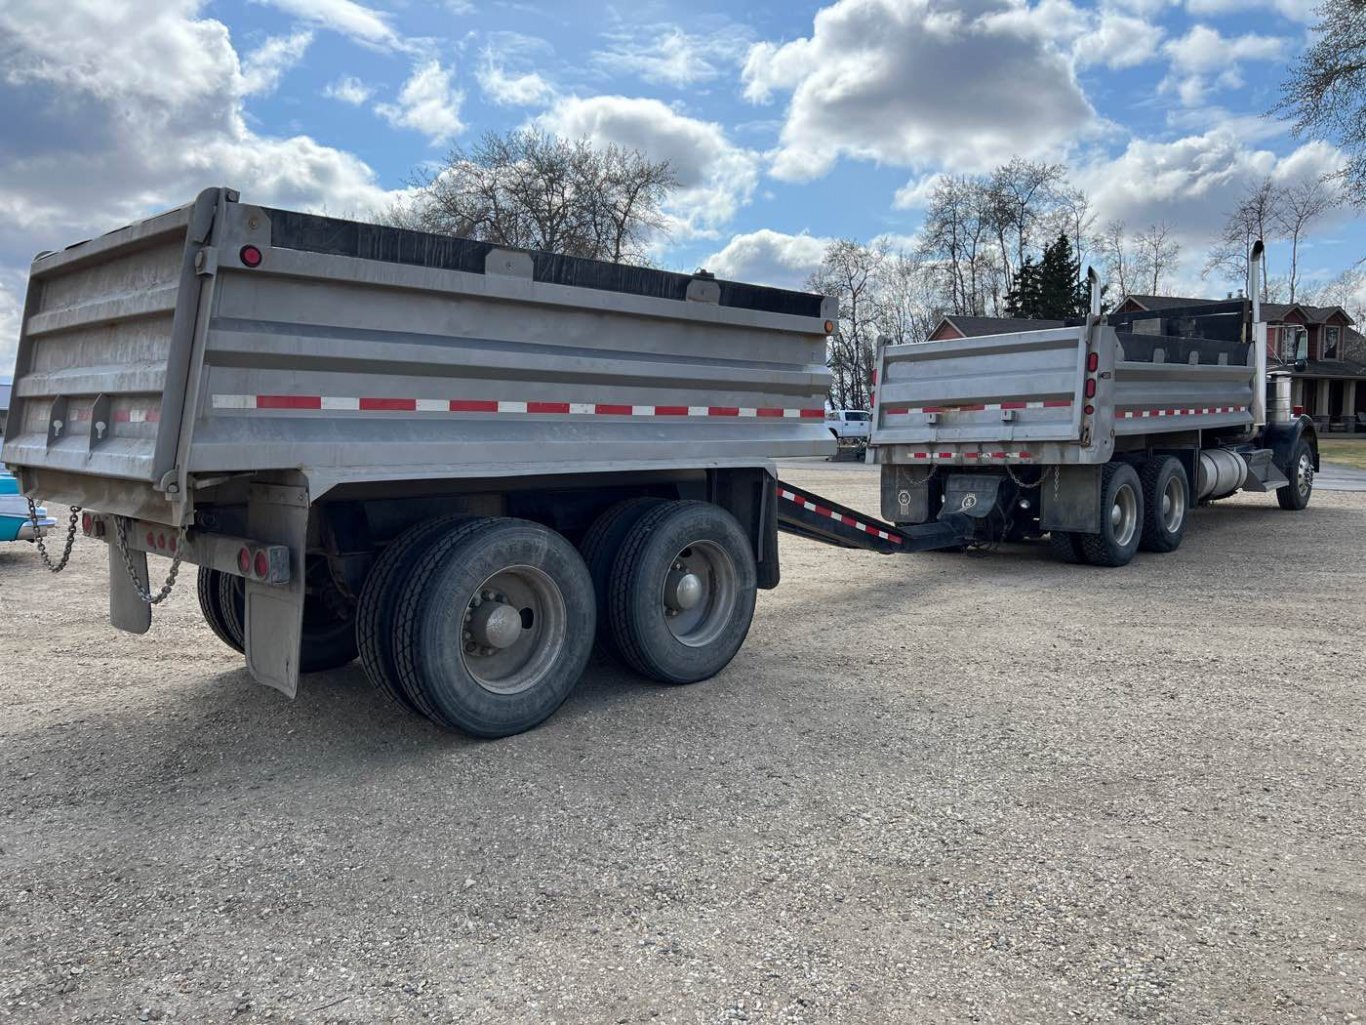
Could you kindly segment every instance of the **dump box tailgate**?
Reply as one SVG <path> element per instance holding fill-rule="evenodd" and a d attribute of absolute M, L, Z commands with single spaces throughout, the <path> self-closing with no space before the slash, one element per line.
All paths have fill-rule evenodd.
<path fill-rule="evenodd" d="M 202 200 L 33 261 L 17 358 L 11 415 L 2 460 L 14 467 L 44 469 L 154 483 L 172 466 L 185 391 L 198 290 L 191 235 L 207 230 L 213 214 L 212 201 Z"/>
<path fill-rule="evenodd" d="M 932 458 L 952 452 L 954 456 L 1010 454 L 1034 443 L 1066 443 L 1080 440 L 1087 351 L 1087 328 L 1080 327 L 945 341 L 885 346 L 879 360 L 872 443 L 878 447 L 911 446 L 904 455 Z"/>

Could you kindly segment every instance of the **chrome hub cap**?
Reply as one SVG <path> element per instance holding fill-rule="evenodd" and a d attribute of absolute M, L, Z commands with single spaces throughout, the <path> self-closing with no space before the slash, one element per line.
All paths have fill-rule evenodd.
<path fill-rule="evenodd" d="M 733 615 L 737 604 L 738 578 L 734 564 L 724 548 L 712 541 L 698 541 L 682 549 L 673 559 L 663 584 L 661 602 L 668 629 L 678 641 L 693 647 L 701 647 L 711 643 L 723 632 Z"/>
<path fill-rule="evenodd" d="M 1126 484 L 1116 492 L 1110 515 L 1113 535 L 1115 543 L 1122 547 L 1127 546 L 1132 540 L 1137 528 L 1137 513 L 1138 505 L 1136 495 L 1132 487 Z"/>
<path fill-rule="evenodd" d="M 462 660 L 469 675 L 485 689 L 502 694 L 515 694 L 534 686 L 558 660 L 566 641 L 567 611 L 561 590 L 545 572 L 531 565 L 510 566 L 485 580 L 468 601 L 463 618 Z"/>
<path fill-rule="evenodd" d="M 1302 454 L 1297 465 L 1296 485 L 1301 495 L 1307 495 L 1312 487 L 1314 473 L 1312 461 L 1307 454 Z"/>
<path fill-rule="evenodd" d="M 1170 533 L 1175 533 L 1179 531 L 1183 523 L 1187 505 L 1185 488 L 1179 476 L 1173 476 L 1168 481 L 1164 490 L 1161 502 L 1161 516 L 1164 527 Z"/>

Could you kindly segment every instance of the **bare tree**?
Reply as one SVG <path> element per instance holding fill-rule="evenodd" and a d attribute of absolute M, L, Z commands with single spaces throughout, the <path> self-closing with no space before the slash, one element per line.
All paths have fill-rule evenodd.
<path fill-rule="evenodd" d="M 978 315 L 985 314 L 986 296 L 996 269 L 991 260 L 989 251 L 993 222 L 989 195 L 981 182 L 966 176 L 951 176 L 941 180 L 932 192 L 922 231 L 921 257 L 934 261 L 942 269 L 948 294 L 948 306 L 955 314 Z"/>
<path fill-rule="evenodd" d="M 879 300 L 879 332 L 895 344 L 924 341 L 937 323 L 941 301 L 939 268 L 918 254 L 899 251 L 888 255 L 881 263 L 876 283 Z"/>
<path fill-rule="evenodd" d="M 644 260 L 649 242 L 664 233 L 662 206 L 679 181 L 667 162 L 653 162 L 640 153 L 611 146 L 599 149 L 585 140 L 574 142 L 526 129 L 503 134 L 488 133 L 470 150 L 455 148 L 437 170 L 419 172 L 413 182 L 414 198 L 389 210 L 383 218 L 391 224 L 511 246 L 619 262 Z"/>
<path fill-rule="evenodd" d="M 1036 229 L 1055 203 L 1066 174 L 1066 165 L 1024 160 L 1017 156 L 991 173 L 986 187 L 991 198 L 998 246 L 1000 250 L 1006 292 L 1014 287 L 1014 275 L 1023 264 L 1026 250 L 1034 245 L 1040 234 Z"/>
<path fill-rule="evenodd" d="M 1275 220 L 1283 237 L 1290 242 L 1290 260 L 1287 278 L 1288 284 L 1288 302 L 1295 303 L 1299 280 L 1299 250 L 1302 240 L 1312 225 L 1336 205 L 1337 199 L 1321 179 L 1306 179 L 1281 189 L 1279 205 L 1275 212 Z"/>
<path fill-rule="evenodd" d="M 1333 177 L 1342 181 L 1348 202 L 1366 207 L 1366 0 L 1326 0 L 1318 7 L 1319 23 L 1314 27 L 1315 39 L 1288 80 L 1283 84 L 1282 97 L 1272 112 L 1293 119 L 1292 131 L 1298 136 L 1308 133 L 1333 140 L 1349 155 L 1346 166 Z"/>
<path fill-rule="evenodd" d="M 1158 295 L 1163 282 L 1176 268 L 1181 252 L 1181 245 L 1173 238 L 1166 223 L 1150 225 L 1146 231 L 1137 233 L 1134 237 L 1136 257 L 1136 272 L 1146 285 L 1151 281 L 1151 290 L 1149 294 Z"/>
<path fill-rule="evenodd" d="M 829 344 L 829 365 L 833 376 L 830 401 L 838 408 L 866 408 L 869 402 L 874 351 L 878 328 L 883 316 L 878 288 L 880 271 L 889 254 L 886 245 L 865 245 L 851 239 L 841 239 L 831 243 L 825 252 L 821 267 L 808 279 L 806 286 L 809 290 L 837 298 L 839 302 L 839 320 Z"/>
<path fill-rule="evenodd" d="M 1216 270 L 1235 280 L 1243 282 L 1248 289 L 1260 288 L 1262 301 L 1269 301 L 1267 268 L 1264 261 L 1262 282 L 1248 282 L 1251 251 L 1254 243 L 1260 239 L 1266 241 L 1275 238 L 1283 196 L 1282 191 L 1273 184 L 1270 178 L 1265 178 L 1247 191 L 1227 217 L 1223 230 L 1208 254 L 1202 277 L 1207 277 Z"/>
<path fill-rule="evenodd" d="M 1089 251 L 1093 242 L 1093 230 L 1097 216 L 1093 209 L 1089 195 L 1081 189 L 1065 186 L 1057 190 L 1057 203 L 1052 216 L 1048 234 L 1055 236 L 1060 233 L 1068 235 L 1079 267 L 1085 267 Z"/>
<path fill-rule="evenodd" d="M 1112 220 L 1106 224 L 1102 232 L 1092 242 L 1105 264 L 1109 286 L 1120 302 L 1129 294 L 1135 284 L 1135 258 L 1129 246 L 1125 223 L 1121 220 Z"/>

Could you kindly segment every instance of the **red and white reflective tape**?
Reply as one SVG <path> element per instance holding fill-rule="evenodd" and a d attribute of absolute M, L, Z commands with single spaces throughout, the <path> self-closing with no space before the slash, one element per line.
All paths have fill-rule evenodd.
<path fill-rule="evenodd" d="M 951 461 L 959 459 L 985 460 L 998 459 L 1002 460 L 1009 459 L 1029 460 L 1034 458 L 1033 454 L 1027 451 L 998 451 L 988 452 L 966 451 L 960 452 L 942 451 L 940 452 L 914 452 L 910 454 L 912 459 L 926 461 Z"/>
<path fill-rule="evenodd" d="M 840 512 L 807 500 L 780 486 L 776 489 L 780 498 L 791 502 L 807 510 L 854 528 L 865 533 L 896 544 L 902 544 L 902 537 L 872 526 Z"/>
<path fill-rule="evenodd" d="M 1219 407 L 1193 407 L 1177 408 L 1130 410 L 1117 411 L 1116 417 L 1126 419 L 1156 418 L 1163 417 L 1222 414 L 1241 414 L 1247 412 L 1247 407 L 1239 406 L 1223 406 Z"/>
<path fill-rule="evenodd" d="M 999 403 L 942 405 L 915 407 L 889 407 L 883 411 L 888 414 L 970 412 L 1056 408 L 1071 408 L 1074 403 L 1070 400 L 1044 400 L 1042 401 L 1010 401 Z"/>
<path fill-rule="evenodd" d="M 219 410 L 257 410 L 414 412 L 616 416 L 645 417 L 702 417 L 824 419 L 824 409 L 765 407 L 654 405 L 477 399 L 449 399 L 296 395 L 233 395 L 217 394 L 212 396 L 212 407 Z"/>

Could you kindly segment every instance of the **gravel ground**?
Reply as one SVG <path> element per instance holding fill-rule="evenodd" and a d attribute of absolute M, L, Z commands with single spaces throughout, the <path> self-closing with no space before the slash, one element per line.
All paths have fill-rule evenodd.
<path fill-rule="evenodd" d="M 255 685 L 199 619 L 191 580 L 142 639 L 116 633 L 104 622 L 105 550 L 81 542 L 68 573 L 49 579 L 27 545 L 0 551 L 0 1022 L 890 1022 L 1351 1022 L 1366 1013 L 1366 715 L 1361 670 L 1366 658 L 1366 495 L 1333 493 L 1295 516 L 1254 495 L 1197 511 L 1184 549 L 1115 571 L 1054 565 L 1039 546 L 1008 546 L 987 555 L 876 557 L 784 538 L 784 585 L 762 596 L 750 640 L 729 670 L 711 682 L 670 690 L 595 664 L 566 706 L 541 729 L 503 742 L 473 742 L 398 713 L 371 692 L 358 668 L 307 679 L 295 703 Z M 877 479 L 867 467 L 815 465 L 784 470 L 792 481 L 875 512 Z"/>

